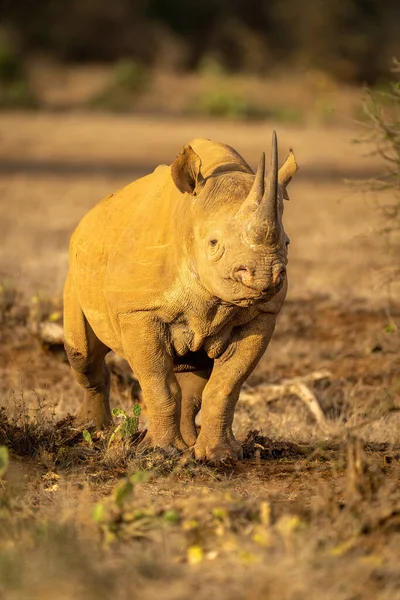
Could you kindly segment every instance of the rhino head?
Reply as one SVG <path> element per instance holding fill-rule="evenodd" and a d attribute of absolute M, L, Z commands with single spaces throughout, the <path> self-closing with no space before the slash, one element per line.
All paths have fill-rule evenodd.
<path fill-rule="evenodd" d="M 228 303 L 240 306 L 248 306 L 258 301 L 267 301 L 280 291 L 285 283 L 289 238 L 285 233 L 282 220 L 284 199 L 288 199 L 287 186 L 298 169 L 292 150 L 282 167 L 278 171 L 278 153 L 276 133 L 273 131 L 271 161 L 271 166 L 267 176 L 265 170 L 265 153 L 261 156 L 255 176 L 240 156 L 240 163 L 214 169 L 212 174 L 204 178 L 201 171 L 202 162 L 198 154 L 188 145 L 172 165 L 172 177 L 179 190 L 193 196 L 189 218 L 191 232 L 188 251 L 199 279 L 208 292 Z"/>

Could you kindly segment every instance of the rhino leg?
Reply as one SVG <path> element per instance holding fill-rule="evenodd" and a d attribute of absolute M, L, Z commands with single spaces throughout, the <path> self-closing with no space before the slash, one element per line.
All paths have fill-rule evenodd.
<path fill-rule="evenodd" d="M 138 445 L 138 452 L 143 452 L 149 449 L 160 447 L 166 450 L 176 449 L 182 451 L 188 448 L 180 433 L 181 390 L 173 368 L 173 357 L 167 352 L 168 340 L 164 324 L 155 321 L 151 315 L 140 313 L 135 313 L 120 317 L 121 334 L 125 356 L 138 379 L 142 390 L 144 402 L 146 406 L 148 419 L 148 430 L 144 440 Z"/>
<path fill-rule="evenodd" d="M 265 313 L 259 316 L 249 323 L 237 329 L 229 345 L 221 356 L 215 360 L 213 370 L 202 395 L 202 423 L 201 430 L 194 447 L 195 459 L 216 462 L 232 459 L 237 461 L 242 455 L 241 446 L 235 438 L 232 429 L 235 408 L 241 388 L 244 382 L 256 366 L 266 349 L 274 331 L 276 318 L 274 314 Z"/>
<path fill-rule="evenodd" d="M 67 280 L 64 296 L 64 325 L 65 347 L 72 371 L 77 381 L 84 389 L 84 401 L 77 416 L 78 420 L 83 423 L 93 421 L 97 428 L 102 428 L 111 424 L 112 420 L 109 403 L 110 385 L 110 374 L 104 359 L 109 350 L 96 336 L 85 317 L 81 309 L 70 281 Z"/>
<path fill-rule="evenodd" d="M 182 392 L 181 409 L 180 428 L 182 436 L 186 444 L 190 447 L 195 444 L 197 437 L 197 432 L 195 422 L 196 417 L 201 407 L 202 395 L 204 389 L 210 376 L 211 369 L 199 371 L 189 372 L 181 372 L 176 374 Z"/>

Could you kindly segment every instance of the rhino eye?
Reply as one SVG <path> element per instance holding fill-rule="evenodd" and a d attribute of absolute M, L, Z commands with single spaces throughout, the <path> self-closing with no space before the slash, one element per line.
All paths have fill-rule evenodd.
<path fill-rule="evenodd" d="M 225 247 L 223 243 L 217 238 L 213 238 L 209 239 L 207 243 L 208 258 L 213 262 L 218 261 L 223 255 L 225 251 Z"/>

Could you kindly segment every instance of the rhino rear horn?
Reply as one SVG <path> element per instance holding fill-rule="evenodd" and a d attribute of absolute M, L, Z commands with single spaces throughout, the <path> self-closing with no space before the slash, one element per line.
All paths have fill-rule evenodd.
<path fill-rule="evenodd" d="M 201 173 L 201 159 L 189 144 L 180 153 L 172 164 L 171 167 L 171 176 L 176 186 L 181 193 L 188 193 L 192 195 L 196 195 L 196 189 L 205 181 Z"/>

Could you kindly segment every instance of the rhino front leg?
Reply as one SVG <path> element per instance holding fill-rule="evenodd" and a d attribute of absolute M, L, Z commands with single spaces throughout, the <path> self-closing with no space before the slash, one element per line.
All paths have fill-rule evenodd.
<path fill-rule="evenodd" d="M 202 400 L 202 423 L 201 430 L 194 447 L 195 459 L 216 462 L 231 459 L 237 460 L 242 457 L 241 445 L 235 439 L 232 428 L 235 408 L 241 388 L 244 382 L 256 366 L 266 349 L 274 331 L 276 319 L 275 314 L 266 313 L 259 316 L 249 323 L 237 329 L 229 345 L 221 356 L 215 360 L 211 376 L 204 390 Z"/>
<path fill-rule="evenodd" d="M 184 372 L 177 373 L 177 377 L 182 393 L 181 409 L 180 428 L 183 439 L 190 448 L 196 443 L 197 433 L 195 421 L 197 415 L 200 410 L 202 401 L 202 394 L 211 372 L 210 370 L 200 370 L 202 371 Z"/>
<path fill-rule="evenodd" d="M 141 387 L 148 417 L 148 430 L 144 440 L 138 445 L 138 452 L 158 447 L 168 450 L 173 448 L 182 451 L 187 448 L 180 431 L 181 390 L 173 369 L 173 359 L 168 353 L 168 341 L 163 324 L 145 315 L 130 315 L 129 318 L 120 319 L 122 337 L 125 356 L 138 379 Z"/>

